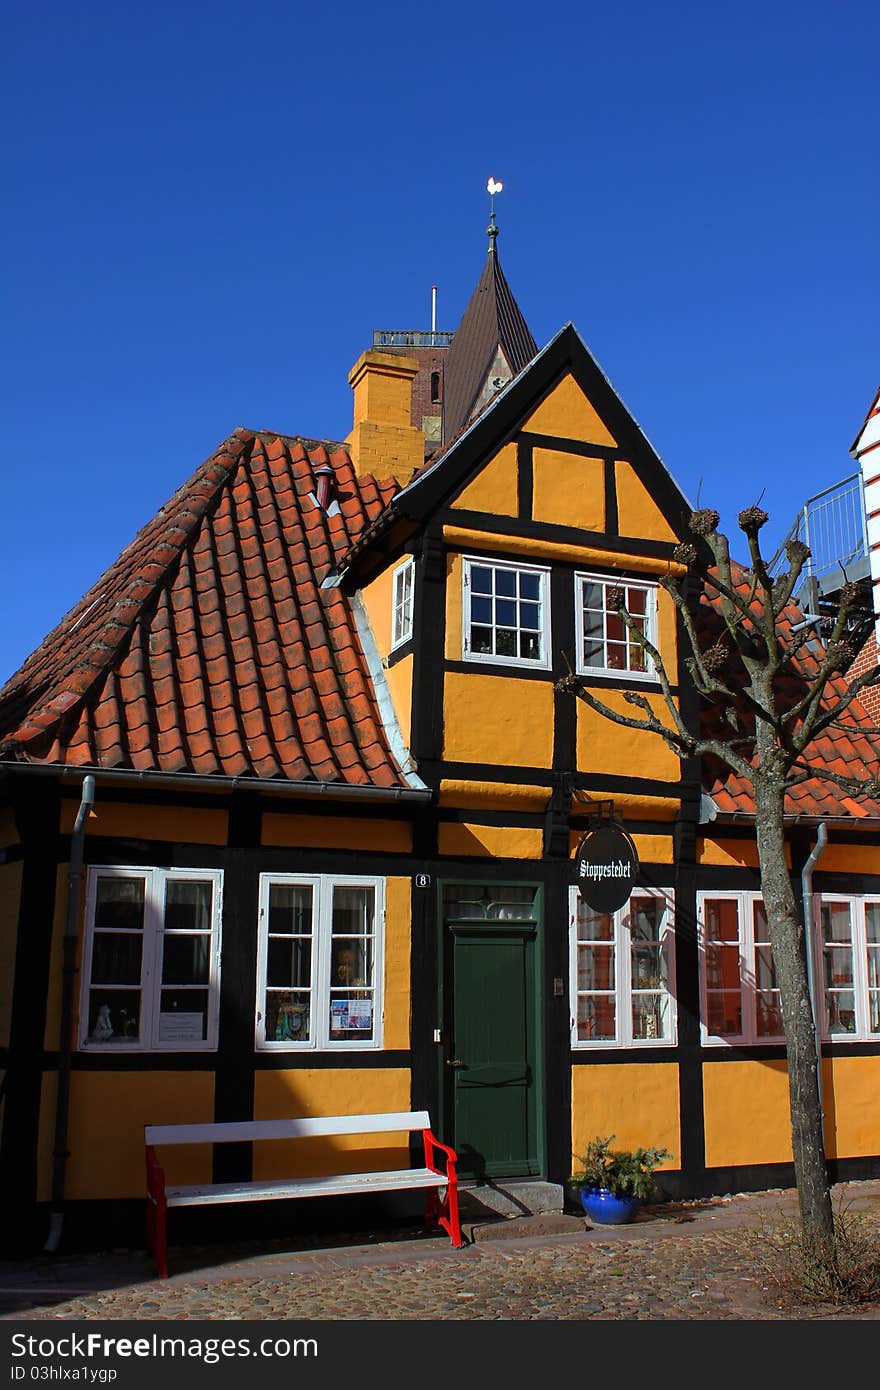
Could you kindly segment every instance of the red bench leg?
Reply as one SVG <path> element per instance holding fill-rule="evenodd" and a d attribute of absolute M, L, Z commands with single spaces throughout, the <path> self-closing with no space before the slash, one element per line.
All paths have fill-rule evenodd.
<path fill-rule="evenodd" d="M 148 1199 L 147 1225 L 148 1231 L 148 1249 L 154 1255 L 158 1277 L 165 1280 L 168 1276 L 167 1259 L 167 1208 L 164 1201 L 154 1202 Z"/>
<path fill-rule="evenodd" d="M 436 1193 L 432 1193 L 435 1203 L 435 1219 L 437 1224 L 447 1232 L 455 1248 L 461 1248 L 463 1244 L 463 1238 L 461 1232 L 458 1202 L 457 1183 L 453 1182 L 447 1186 L 445 1197 L 439 1199 Z"/>

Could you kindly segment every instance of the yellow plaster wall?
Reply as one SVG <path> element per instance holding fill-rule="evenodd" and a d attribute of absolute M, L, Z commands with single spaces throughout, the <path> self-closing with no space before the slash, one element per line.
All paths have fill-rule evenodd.
<path fill-rule="evenodd" d="M 370 583 L 359 591 L 368 615 L 370 625 L 380 656 L 386 657 L 391 648 L 392 634 L 393 582 L 394 571 L 401 566 L 397 564 L 386 569 Z"/>
<path fill-rule="evenodd" d="M 462 620 L 462 582 L 463 566 L 462 557 L 458 555 L 447 555 L 445 656 L 447 660 L 461 660 L 463 655 Z"/>
<path fill-rule="evenodd" d="M 624 775 L 634 772 L 641 778 L 677 782 L 680 777 L 680 763 L 678 757 L 657 734 L 616 724 L 578 701 L 577 708 L 577 766 L 580 771 Z M 625 702 L 622 692 L 604 688 L 597 691 L 598 697 L 611 709 L 630 717 L 640 717 L 640 711 Z M 657 716 L 668 723 L 670 718 L 662 697 L 645 690 L 646 694 Z"/>
<path fill-rule="evenodd" d="M 11 1018 L 17 946 L 19 906 L 23 865 L 19 861 L 0 867 L 0 959 L 2 963 L 0 970 L 0 1047 L 8 1046 L 10 1039 Z"/>
<path fill-rule="evenodd" d="M 880 846 L 844 845 L 834 843 L 834 833 L 831 829 L 827 846 L 816 866 L 816 873 L 827 872 L 875 874 L 880 875 Z"/>
<path fill-rule="evenodd" d="M 145 1194 L 144 1142 L 143 1126 L 148 1123 L 208 1123 L 214 1118 L 214 1077 L 211 1071 L 149 1072 L 72 1072 L 71 1077 L 69 1143 L 66 1192 L 71 1199 L 140 1197 Z M 210 1145 L 169 1147 L 157 1151 L 169 1184 L 195 1183 L 210 1180 L 212 1162 Z M 41 1181 L 51 1172 L 51 1158 L 55 1079 L 53 1075 L 50 1088 L 44 1080 L 44 1106 L 48 1143 L 42 1138 L 40 1161 Z M 213 1064 L 206 1056 L 206 1067 Z"/>
<path fill-rule="evenodd" d="M 262 819 L 262 842 L 264 846 L 319 848 L 346 848 L 354 850 L 385 850 L 399 852 L 410 852 L 412 842 L 411 828 L 407 823 L 361 817 L 343 818 L 264 812 Z"/>
<path fill-rule="evenodd" d="M 591 569 L 598 568 L 613 573 L 630 572 L 652 576 L 683 576 L 686 572 L 684 567 L 669 559 L 608 550 L 598 545 L 581 545 L 564 542 L 548 541 L 544 538 L 504 535 L 502 531 L 482 531 L 474 528 L 451 525 L 443 525 L 443 538 L 449 545 L 472 551 L 489 551 L 496 553 L 502 548 L 508 557 L 521 556 L 536 564 L 568 563 Z"/>
<path fill-rule="evenodd" d="M 413 664 L 413 655 L 407 655 L 386 670 L 385 675 L 395 714 L 404 744 L 409 749 L 411 734 Z"/>
<path fill-rule="evenodd" d="M 438 832 L 438 846 L 440 855 L 471 856 L 487 856 L 503 858 L 541 859 L 543 851 L 543 833 L 537 829 L 486 826 L 469 823 L 440 825 Z"/>
<path fill-rule="evenodd" d="M 484 809 L 488 808 L 523 811 L 545 810 L 552 790 L 550 786 L 530 785 L 501 782 L 481 782 L 462 779 L 444 779 L 440 784 L 439 806 L 454 806 L 460 809 Z"/>
<path fill-rule="evenodd" d="M 674 843 L 671 835 L 651 835 L 637 834 L 632 837 L 641 863 L 670 864 L 674 863 Z"/>
<path fill-rule="evenodd" d="M 536 448 L 533 454 L 533 517 L 536 521 L 577 527 L 594 532 L 605 532 L 605 497 L 604 464 L 603 460 Z"/>
<path fill-rule="evenodd" d="M 540 681 L 466 673 L 447 672 L 444 685 L 444 732 L 443 755 L 446 760 L 492 764 L 551 767 L 552 761 L 554 704 L 552 683 Z"/>
<path fill-rule="evenodd" d="M 880 1111 L 877 1100 L 880 1089 L 880 1056 L 849 1056 L 823 1060 L 823 1098 L 827 1151 L 830 1157 L 840 1158 L 876 1155 L 880 1149 Z"/>
<path fill-rule="evenodd" d="M 698 837 L 696 845 L 696 857 L 699 864 L 713 866 L 758 868 L 757 845 L 755 841 L 737 840 L 721 841 L 706 837 Z M 790 864 L 790 852 L 786 845 L 787 858 Z"/>
<path fill-rule="evenodd" d="M 616 483 L 618 507 L 618 523 L 620 536 L 665 541 L 676 541 L 678 537 L 641 481 L 630 463 L 619 459 L 616 464 Z"/>
<path fill-rule="evenodd" d="M 182 843 L 226 845 L 228 813 L 220 809 L 202 809 L 174 806 L 143 805 L 102 801 L 98 787 L 94 808 L 86 821 L 86 834 L 164 840 Z M 61 810 L 61 831 L 68 834 L 73 830 L 79 806 L 77 800 L 63 802 Z"/>
<path fill-rule="evenodd" d="M 459 508 L 505 516 L 516 516 L 518 512 L 518 492 L 517 447 L 512 443 L 505 446 L 485 464 L 479 473 L 459 494 L 451 504 L 455 508 Z"/>
<path fill-rule="evenodd" d="M 673 685 L 677 683 L 678 658 L 677 653 L 677 619 L 675 606 L 671 595 L 662 587 L 658 587 L 657 598 L 658 649 L 670 680 Z"/>
<path fill-rule="evenodd" d="M 411 1042 L 411 947 L 412 933 L 411 910 L 411 879 L 402 877 L 393 877 L 386 880 L 385 962 L 383 1046 L 386 1050 L 409 1049 Z"/>
<path fill-rule="evenodd" d="M 572 1068 L 572 1119 L 573 1169 L 577 1167 L 577 1155 L 583 1154 L 589 1142 L 597 1136 L 614 1136 L 614 1148 L 625 1148 L 657 1146 L 667 1148 L 674 1157 L 663 1166 L 680 1168 L 679 1088 L 678 1067 L 673 1063 L 577 1065 Z"/>
<path fill-rule="evenodd" d="M 523 432 L 541 433 L 611 447 L 616 446 L 616 441 L 607 428 L 572 376 L 567 374 L 522 425 Z"/>
<path fill-rule="evenodd" d="M 330 1070 L 301 1068 L 258 1072 L 255 1078 L 254 1115 L 256 1119 L 292 1118 L 404 1111 L 411 1109 L 411 1081 L 409 1069 L 344 1068 Z M 409 1166 L 408 1135 L 393 1134 L 340 1136 L 303 1141 L 276 1141 L 254 1145 L 253 1169 L 255 1178 L 266 1179 L 349 1171 L 351 1167 L 375 1170 Z M 358 1151 L 357 1161 L 352 1160 L 352 1151 Z"/>
<path fill-rule="evenodd" d="M 718 1062 L 704 1059 L 703 1081 L 706 1163 L 709 1168 L 753 1164 L 790 1162 L 792 1158 L 787 1069 L 785 1060 Z"/>

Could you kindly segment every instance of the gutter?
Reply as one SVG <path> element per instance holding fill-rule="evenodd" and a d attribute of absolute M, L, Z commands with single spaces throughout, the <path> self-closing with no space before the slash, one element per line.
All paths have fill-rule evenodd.
<path fill-rule="evenodd" d="M 76 966 L 77 924 L 84 853 L 85 824 L 94 799 L 95 779 L 92 774 L 83 778 L 81 799 L 71 839 L 66 921 L 63 941 L 61 1010 L 52 1195 L 49 1231 L 44 1250 L 51 1253 L 57 1251 L 61 1239 L 64 1209 L 65 1173 L 66 1168 L 71 1065 L 71 1035 L 73 1016 L 73 1002 Z"/>
<path fill-rule="evenodd" d="M 802 870 L 801 881 L 807 975 L 817 1059 L 817 1076 L 820 1110 L 822 1114 L 824 1135 L 824 1118 L 822 1080 L 822 1056 L 819 1023 L 819 1013 L 813 954 L 813 895 L 812 882 L 813 872 L 827 845 L 828 835 L 826 822 L 821 822 L 818 827 L 817 840 Z"/>
<path fill-rule="evenodd" d="M 353 799 L 371 801 L 428 801 L 432 795 L 430 788 L 408 787 L 379 787 L 330 782 L 294 782 L 286 780 L 239 776 L 205 775 L 193 773 L 166 773 L 161 771 L 86 767 L 73 768 L 60 764 L 39 764 L 22 761 L 0 762 L 0 772 L 5 773 L 56 776 L 63 785 L 77 783 L 84 772 L 106 784 L 152 785 L 197 791 L 205 789 L 231 792 L 252 790 L 292 796 L 315 796 L 331 799 Z"/>

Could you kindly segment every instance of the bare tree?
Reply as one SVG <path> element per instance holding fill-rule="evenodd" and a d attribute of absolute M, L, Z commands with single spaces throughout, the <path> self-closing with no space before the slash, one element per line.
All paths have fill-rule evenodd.
<path fill-rule="evenodd" d="M 784 810 L 786 791 L 811 778 L 832 782 L 851 795 L 880 796 L 880 781 L 866 769 L 863 777 L 844 777 L 828 768 L 817 753 L 815 740 L 835 726 L 863 687 L 877 680 L 880 668 L 875 665 L 845 685 L 839 679 L 856 655 L 846 640 L 858 597 L 856 585 L 844 584 L 825 647 L 810 643 L 809 659 L 803 649 L 812 636 L 806 624 L 791 624 L 792 599 L 810 550 L 796 538 L 785 545 L 788 568 L 774 578 L 760 550 L 759 533 L 769 515 L 756 505 L 739 513 L 738 524 L 748 540 L 750 567 L 732 562 L 727 537 L 718 530 L 719 514 L 710 508 L 693 512 L 689 525 L 697 543 L 678 545 L 673 558 L 687 571 L 683 579 L 669 575 L 662 581 L 674 601 L 690 652 L 684 662 L 704 707 L 701 728 L 688 726 L 660 653 L 625 607 L 623 588 L 611 595 L 631 639 L 648 654 L 664 698 L 658 707 L 639 691 L 626 690 L 623 699 L 640 713 L 629 714 L 610 708 L 572 672 L 556 688 L 574 695 L 605 718 L 628 727 L 657 733 L 679 756 L 713 759 L 747 780 L 753 790 L 761 886 L 779 987 L 788 1065 L 793 1154 L 803 1235 L 815 1258 L 831 1271 L 835 1269 L 835 1237 L 830 1183 L 825 1157 L 817 1034 L 810 988 L 805 934 L 786 861 Z M 701 582 L 707 603 L 695 605 L 688 598 L 690 576 Z"/>

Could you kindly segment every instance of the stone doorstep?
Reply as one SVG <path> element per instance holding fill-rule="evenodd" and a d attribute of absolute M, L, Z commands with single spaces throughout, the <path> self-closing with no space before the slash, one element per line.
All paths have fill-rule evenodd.
<path fill-rule="evenodd" d="M 564 1192 L 561 1185 L 542 1181 L 491 1183 L 459 1183 L 459 1207 L 463 1233 L 471 1241 L 559 1233 L 583 1228 L 583 1219 L 564 1214 Z"/>

